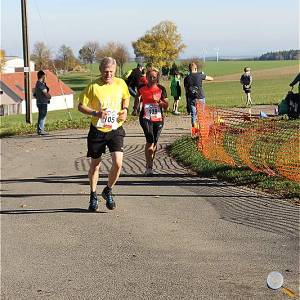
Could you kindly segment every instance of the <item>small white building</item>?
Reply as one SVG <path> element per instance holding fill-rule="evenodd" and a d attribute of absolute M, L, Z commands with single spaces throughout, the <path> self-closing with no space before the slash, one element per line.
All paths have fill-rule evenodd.
<path fill-rule="evenodd" d="M 18 57 L 14 57 L 6 56 L 5 58 L 6 62 L 4 67 L 2 73 L 12 73 L 20 71 L 24 68 L 24 61 L 23 59 Z M 31 72 L 35 71 L 35 63 L 32 61 L 30 61 L 30 70 Z"/>
<path fill-rule="evenodd" d="M 22 114 L 26 114 L 26 107 L 24 89 L 24 72 L 17 72 L 15 73 L 10 73 L 0 74 L 0 115 Z M 49 88 L 49 92 L 51 96 L 50 104 L 48 106 L 48 111 L 61 110 L 72 108 L 74 107 L 74 102 L 73 95 L 74 93 L 70 87 L 69 87 L 63 82 L 54 74 L 50 70 L 45 70 L 46 76 L 46 83 Z M 37 72 L 31 72 L 31 91 L 34 90 L 37 79 Z M 38 112 L 36 104 L 36 99 L 32 94 L 32 112 Z"/>

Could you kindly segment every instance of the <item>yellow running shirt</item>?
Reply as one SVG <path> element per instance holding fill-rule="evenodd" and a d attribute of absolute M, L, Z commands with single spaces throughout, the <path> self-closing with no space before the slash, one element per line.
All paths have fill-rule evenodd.
<path fill-rule="evenodd" d="M 93 125 L 99 130 L 103 132 L 108 132 L 121 126 L 122 126 L 123 122 L 117 122 L 116 119 L 119 113 L 122 109 L 122 100 L 130 98 L 130 96 L 127 85 L 123 79 L 115 77 L 113 84 L 106 84 L 102 83 L 100 78 L 93 82 L 88 85 L 80 95 L 78 99 L 81 104 L 90 108 L 96 111 L 105 110 L 110 112 L 110 116 L 105 120 L 93 116 L 91 121 Z"/>

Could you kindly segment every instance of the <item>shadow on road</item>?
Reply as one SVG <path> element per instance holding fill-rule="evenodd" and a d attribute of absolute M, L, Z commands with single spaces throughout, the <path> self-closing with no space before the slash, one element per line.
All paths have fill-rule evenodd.
<path fill-rule="evenodd" d="M 90 213 L 88 214 L 95 213 L 108 213 L 104 211 L 102 211 L 92 212 L 86 209 L 76 208 L 69 208 L 59 209 L 53 208 L 55 209 L 28 209 L 10 210 L 6 210 L 0 211 L 0 214 L 11 214 L 15 215 L 20 214 L 38 214 L 45 213 L 49 214 L 56 213 Z"/>
<path fill-rule="evenodd" d="M 151 178 L 133 174 L 123 174 L 120 178 L 118 185 L 120 188 L 130 186 L 130 193 L 124 193 L 114 194 L 118 197 L 130 198 L 131 201 L 155 200 L 166 201 L 179 200 L 183 203 L 191 201 L 208 201 L 218 214 L 220 219 L 230 222 L 274 233 L 291 238 L 299 238 L 299 210 L 287 202 L 268 195 L 253 193 L 248 190 L 238 189 L 234 187 L 230 188 L 230 184 L 211 179 L 201 178 L 196 175 L 190 174 L 158 174 Z M 11 179 L 1 180 L 8 188 L 10 184 L 36 183 L 55 184 L 74 184 L 88 186 L 89 184 L 86 173 L 85 175 L 59 176 L 52 176 L 32 178 Z M 33 198 L 38 200 L 42 197 L 49 197 L 49 204 L 53 197 L 61 198 L 66 197 L 73 197 L 87 198 L 89 194 L 83 193 L 57 193 L 57 189 L 52 193 L 10 193 L 7 191 L 1 195 L 2 199 L 28 199 Z M 3 210 L 0 214 L 12 215 L 54 213 L 90 213 L 88 210 L 79 208 L 49 209 L 31 209 Z M 173 187 L 179 185 L 182 189 L 180 194 L 168 193 L 168 188 L 163 187 Z M 148 192 L 142 193 L 141 189 L 137 190 L 136 188 L 151 187 Z M 107 181 L 107 175 L 103 173 L 101 181 Z M 164 188 L 159 190 L 160 187 Z"/>

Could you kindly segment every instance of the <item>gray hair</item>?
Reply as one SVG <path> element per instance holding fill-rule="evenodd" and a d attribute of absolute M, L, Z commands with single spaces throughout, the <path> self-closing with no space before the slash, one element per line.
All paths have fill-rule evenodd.
<path fill-rule="evenodd" d="M 110 57 L 104 57 L 101 61 L 99 67 L 100 72 L 102 70 L 106 67 L 112 65 L 117 65 L 116 60 L 114 58 Z"/>

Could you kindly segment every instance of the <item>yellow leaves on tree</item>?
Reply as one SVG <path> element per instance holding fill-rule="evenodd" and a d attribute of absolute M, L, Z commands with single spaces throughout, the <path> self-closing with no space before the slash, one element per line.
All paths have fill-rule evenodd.
<path fill-rule="evenodd" d="M 177 26 L 173 22 L 169 21 L 164 21 L 155 26 L 142 37 L 136 41 L 132 43 L 134 50 L 136 56 L 144 58 L 146 62 L 152 62 L 155 66 L 160 68 L 168 62 L 175 61 L 186 46 L 182 42 L 181 34 L 177 32 Z"/>
<path fill-rule="evenodd" d="M 2 73 L 3 70 L 6 63 L 5 55 L 5 51 L 2 49 L 0 49 L 0 72 Z"/>

